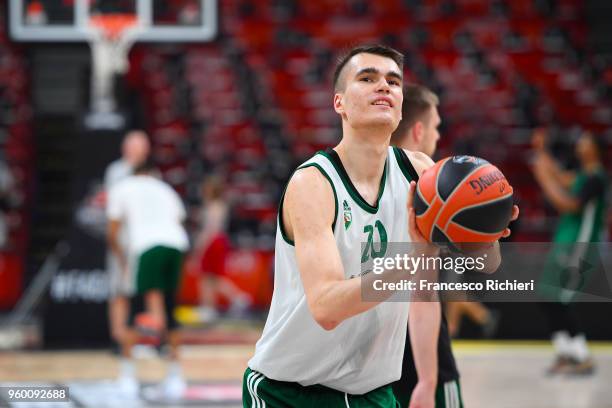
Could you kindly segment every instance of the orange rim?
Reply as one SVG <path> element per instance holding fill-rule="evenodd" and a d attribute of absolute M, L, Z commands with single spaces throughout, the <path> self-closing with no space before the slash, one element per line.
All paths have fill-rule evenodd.
<path fill-rule="evenodd" d="M 101 29 L 107 37 L 114 39 L 118 38 L 126 29 L 135 26 L 137 23 L 137 17 L 133 14 L 112 13 L 112 14 L 95 15 L 90 17 L 90 25 Z"/>

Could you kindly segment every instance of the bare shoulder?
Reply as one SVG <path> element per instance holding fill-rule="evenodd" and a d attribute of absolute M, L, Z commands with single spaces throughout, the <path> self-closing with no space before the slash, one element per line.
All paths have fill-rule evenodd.
<path fill-rule="evenodd" d="M 433 166 L 434 162 L 429 156 L 424 153 L 417 151 L 411 151 L 404 149 L 404 151 L 409 159 L 411 163 L 419 175 L 420 175 L 427 169 Z"/>
<path fill-rule="evenodd" d="M 330 183 L 320 170 L 313 166 L 300 169 L 298 169 L 290 179 L 285 195 L 284 209 L 291 213 L 290 218 L 294 219 L 296 216 L 300 218 L 304 216 L 315 222 L 319 221 L 323 223 L 327 223 L 334 217 L 335 207 L 335 197 L 332 187 Z"/>
<path fill-rule="evenodd" d="M 287 193 L 299 194 L 303 193 L 316 195 L 323 194 L 323 196 L 328 189 L 332 195 L 331 185 L 320 170 L 313 166 L 297 169 L 291 178 L 287 187 Z"/>

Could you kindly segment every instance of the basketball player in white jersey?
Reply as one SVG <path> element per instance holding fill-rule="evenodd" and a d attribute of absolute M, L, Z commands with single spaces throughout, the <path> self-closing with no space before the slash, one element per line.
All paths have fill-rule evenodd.
<path fill-rule="evenodd" d="M 361 264 L 385 255 L 388 242 L 420 242 L 426 255 L 437 254 L 436 246 L 428 245 L 416 228 L 412 197 L 415 184 L 410 174 L 420 174 L 434 163 L 424 154 L 389 147 L 390 136 L 401 118 L 402 94 L 402 55 L 393 49 L 381 46 L 356 47 L 340 60 L 334 75 L 334 109 L 342 119 L 343 139 L 335 148 L 319 153 L 299 167 L 291 178 L 280 204 L 275 253 L 275 277 L 273 298 L 266 325 L 243 378 L 243 403 L 245 407 L 348 407 L 352 406 L 395 407 L 396 401 L 389 383 L 399 379 L 406 332 L 408 304 L 399 302 L 372 302 L 362 300 L 362 289 Z M 493 247 L 490 257 L 498 259 L 498 251 Z"/>

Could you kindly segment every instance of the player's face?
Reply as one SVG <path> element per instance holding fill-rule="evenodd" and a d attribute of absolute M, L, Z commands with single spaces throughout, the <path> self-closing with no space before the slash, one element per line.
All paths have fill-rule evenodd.
<path fill-rule="evenodd" d="M 354 128 L 363 127 L 388 127 L 390 132 L 396 128 L 401 118 L 402 94 L 402 76 L 399 67 L 392 59 L 374 54 L 361 53 L 355 56 L 350 60 L 344 69 L 342 80 L 345 82 L 344 90 L 336 94 L 334 100 L 335 110 Z"/>
<path fill-rule="evenodd" d="M 133 132 L 128 135 L 125 141 L 123 147 L 123 154 L 126 160 L 133 165 L 137 165 L 145 161 L 149 154 L 150 149 L 150 145 L 147 138 L 145 134 L 138 132 Z"/>
<path fill-rule="evenodd" d="M 440 140 L 439 128 L 441 121 L 437 107 L 433 106 L 432 105 L 426 119 L 423 124 L 424 129 L 423 140 L 423 146 L 422 151 L 426 154 L 431 157 L 433 156 L 436 150 L 438 141 Z"/>
<path fill-rule="evenodd" d="M 576 155 L 580 160 L 589 159 L 597 156 L 597 147 L 596 143 L 592 140 L 592 136 L 588 134 L 583 134 L 578 140 L 576 146 Z"/>

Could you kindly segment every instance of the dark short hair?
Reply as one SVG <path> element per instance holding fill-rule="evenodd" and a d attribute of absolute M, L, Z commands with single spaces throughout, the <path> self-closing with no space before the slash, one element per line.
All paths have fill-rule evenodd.
<path fill-rule="evenodd" d="M 415 84 L 410 84 L 405 86 L 403 92 L 402 119 L 396 129 L 393 133 L 391 139 L 391 144 L 398 143 L 405 134 L 407 130 L 411 129 L 418 121 L 423 121 L 426 116 L 429 112 L 431 108 L 439 105 L 439 100 L 438 96 L 426 87 Z"/>
<path fill-rule="evenodd" d="M 352 48 L 338 58 L 334 72 L 333 79 L 333 84 L 334 90 L 339 90 L 339 85 L 338 87 L 339 78 L 345 66 L 353 56 L 364 53 L 377 55 L 391 59 L 397 64 L 401 71 L 403 71 L 403 63 L 404 57 L 400 52 L 390 47 L 382 45 L 363 45 Z"/>
<path fill-rule="evenodd" d="M 147 174 L 153 172 L 156 168 L 155 164 L 154 163 L 151 158 L 147 158 L 142 162 L 134 167 L 133 172 L 133 174 L 137 175 L 138 174 Z"/>

